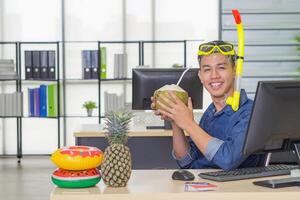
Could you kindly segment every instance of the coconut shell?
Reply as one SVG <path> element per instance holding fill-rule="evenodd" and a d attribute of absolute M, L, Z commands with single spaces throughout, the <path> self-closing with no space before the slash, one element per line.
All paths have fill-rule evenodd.
<path fill-rule="evenodd" d="M 154 95 L 155 101 L 155 110 L 158 109 L 163 109 L 157 104 L 157 100 L 158 100 L 167 106 L 170 106 L 160 98 L 158 97 L 160 96 L 164 96 L 168 97 L 169 95 L 169 91 L 173 91 L 178 98 L 186 105 L 187 105 L 188 101 L 188 93 L 184 90 L 178 86 L 176 85 L 166 85 L 161 88 L 155 91 L 153 97 Z"/>

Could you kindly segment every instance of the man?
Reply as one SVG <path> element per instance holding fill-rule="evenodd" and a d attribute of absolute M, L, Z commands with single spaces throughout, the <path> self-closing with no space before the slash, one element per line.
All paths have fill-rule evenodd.
<path fill-rule="evenodd" d="M 251 112 L 253 101 L 248 98 L 244 90 L 241 91 L 239 110 L 235 112 L 225 101 L 228 96 L 232 96 L 234 90 L 235 68 L 235 54 L 233 45 L 222 41 L 213 41 L 199 46 L 198 60 L 200 68 L 198 74 L 199 78 L 203 85 L 210 94 L 212 99 L 212 103 L 205 112 L 202 117 L 199 124 L 194 121 L 192 102 L 190 97 L 187 106 L 172 92 L 169 93 L 170 98 L 159 96 L 168 106 L 158 100 L 157 102 L 164 110 L 156 110 L 155 114 L 171 121 L 173 132 L 173 156 L 181 168 L 191 168 L 195 169 L 204 168 L 221 168 L 224 170 L 228 170 L 239 167 L 245 167 L 256 166 L 260 161 L 260 156 L 251 156 L 246 159 L 242 153 L 243 144 Z M 185 136 L 183 130 L 189 134 L 190 138 L 189 141 Z M 153 101 L 152 106 L 155 106 Z"/>

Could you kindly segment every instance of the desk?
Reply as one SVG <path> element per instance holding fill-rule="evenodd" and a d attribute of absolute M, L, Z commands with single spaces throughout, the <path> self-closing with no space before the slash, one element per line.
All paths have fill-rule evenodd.
<path fill-rule="evenodd" d="M 177 164 L 171 155 L 172 147 L 172 130 L 145 130 L 133 130 L 129 132 L 129 136 L 128 145 L 131 151 L 132 155 L 132 165 L 133 169 L 171 169 L 178 168 Z M 104 151 L 108 144 L 103 131 L 100 132 L 74 132 L 76 146 L 77 145 L 81 145 L 94 146 L 99 148 Z"/>
<path fill-rule="evenodd" d="M 195 181 L 205 181 L 217 185 L 217 189 L 214 191 L 198 192 L 184 192 L 184 181 L 175 181 L 171 179 L 172 170 L 133 170 L 129 181 L 127 187 L 119 188 L 111 188 L 105 186 L 102 180 L 100 182 L 96 187 L 83 189 L 69 189 L 55 188 L 51 194 L 50 200 L 119 200 L 128 200 L 126 199 L 135 200 L 177 200 L 181 199 L 188 200 L 206 200 L 213 199 L 232 200 L 236 199 L 241 200 L 258 200 L 262 199 L 264 200 L 268 199 L 277 200 L 300 200 L 300 187 L 292 187 L 276 189 L 266 188 L 253 185 L 252 182 L 259 179 L 252 179 L 239 181 L 223 182 L 216 182 L 197 178 L 197 174 L 201 171 L 208 171 L 206 170 L 191 170 L 196 177 Z M 276 177 L 261 178 L 259 180 L 283 178 L 288 176 L 278 176 Z"/>

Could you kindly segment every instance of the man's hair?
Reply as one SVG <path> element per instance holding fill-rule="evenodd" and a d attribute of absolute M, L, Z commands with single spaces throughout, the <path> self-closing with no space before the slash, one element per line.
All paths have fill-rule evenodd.
<path fill-rule="evenodd" d="M 234 55 L 227 55 L 229 56 L 225 56 L 229 58 L 229 60 L 233 67 L 235 66 L 236 56 Z M 199 56 L 198 54 L 198 60 L 200 68 L 201 66 L 201 58 L 204 56 Z M 219 52 L 212 52 L 215 53 L 221 53 Z"/>

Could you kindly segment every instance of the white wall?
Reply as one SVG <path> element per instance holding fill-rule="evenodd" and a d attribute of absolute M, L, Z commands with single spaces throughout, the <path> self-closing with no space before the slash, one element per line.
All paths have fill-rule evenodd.
<path fill-rule="evenodd" d="M 218 36 L 218 0 L 188 0 L 184 1 L 176 0 L 153 1 L 149 0 L 115 0 L 111 1 L 103 0 L 65 0 L 65 40 L 74 42 L 66 42 L 66 79 L 81 79 L 81 59 L 80 54 L 82 49 L 97 49 L 97 43 L 93 42 L 78 43 L 74 41 L 121 40 L 206 40 L 215 40 Z M 61 40 L 61 1 L 57 0 L 4 0 L 3 40 L 34 41 L 54 41 Z M 82 123 L 98 123 L 97 117 L 88 118 L 82 116 L 86 115 L 85 110 L 81 108 L 82 102 L 89 99 L 97 101 L 97 87 L 94 81 L 87 81 L 67 80 L 66 91 L 66 114 L 73 117 L 67 118 L 67 145 L 74 144 L 73 132 L 79 129 Z M 57 121 L 46 119 L 26 119 L 23 124 L 23 153 L 34 154 L 50 153 L 57 147 Z M 146 46 L 145 63 L 155 67 L 169 67 L 175 63 L 183 63 L 183 47 L 177 44 L 159 44 Z M 6 120 L 6 128 L 0 135 L 0 137 L 5 138 L 5 154 L 16 154 L 16 133 L 13 120 Z M 187 45 L 187 66 L 198 67 L 197 60 L 197 47 L 201 41 L 189 41 Z M 112 77 L 113 71 L 113 54 L 124 52 L 124 45 L 107 45 L 108 53 L 108 77 Z M 130 77 L 130 69 L 138 65 L 138 57 L 137 45 L 126 45 L 125 49 L 129 57 L 129 65 L 128 74 Z M 113 83 L 103 86 L 104 90 L 121 93 L 123 89 L 122 85 Z M 26 88 L 32 86 L 24 84 L 24 99 L 28 98 Z M 205 93 L 204 108 L 210 101 L 209 96 Z M 130 85 L 127 85 L 127 101 L 131 96 Z M 25 99 L 24 106 L 24 112 L 28 110 Z M 125 14 L 122 8 L 124 1 L 126 6 Z M 155 64 L 151 55 L 155 56 Z M 0 154 L 3 153 L 0 145 Z"/>

